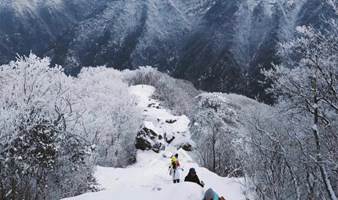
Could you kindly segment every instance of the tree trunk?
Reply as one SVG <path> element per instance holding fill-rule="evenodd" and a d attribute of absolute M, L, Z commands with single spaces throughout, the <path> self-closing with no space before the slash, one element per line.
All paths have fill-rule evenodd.
<path fill-rule="evenodd" d="M 319 103 L 317 87 L 317 80 L 315 77 L 313 81 L 312 87 L 314 94 L 314 113 L 313 115 L 314 119 L 314 123 L 312 129 L 315 140 L 316 146 L 316 160 L 319 165 L 321 176 L 325 185 L 325 188 L 328 193 L 331 200 L 337 200 L 337 198 L 333 189 L 331 182 L 327 173 L 326 167 L 323 161 L 321 153 L 321 145 L 319 133 Z"/>
<path fill-rule="evenodd" d="M 212 155 L 213 163 L 213 167 L 212 168 L 214 173 L 216 170 L 216 146 L 215 148 L 216 140 L 216 135 L 215 131 L 217 131 L 217 129 L 213 131 L 212 140 Z"/>

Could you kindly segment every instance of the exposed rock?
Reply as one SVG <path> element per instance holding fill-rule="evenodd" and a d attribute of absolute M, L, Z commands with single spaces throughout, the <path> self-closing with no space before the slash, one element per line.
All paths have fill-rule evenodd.
<path fill-rule="evenodd" d="M 147 138 L 141 136 L 137 136 L 136 139 L 135 145 L 136 149 L 145 150 L 150 150 L 152 147 L 151 143 L 147 140 Z"/>
<path fill-rule="evenodd" d="M 173 119 L 169 119 L 171 120 L 167 120 L 164 122 L 171 124 L 175 123 L 177 120 Z"/>
<path fill-rule="evenodd" d="M 170 139 L 168 138 L 166 132 L 164 135 L 165 140 L 169 145 L 175 138 L 175 136 L 172 136 Z"/>
<path fill-rule="evenodd" d="M 158 139 L 161 140 L 163 139 L 163 136 L 162 135 L 158 135 Z"/>
<path fill-rule="evenodd" d="M 165 146 L 161 143 L 157 143 L 153 145 L 152 150 L 157 153 L 161 152 L 160 151 L 165 149 Z"/>
<path fill-rule="evenodd" d="M 156 138 L 158 135 L 157 133 L 156 133 L 152 130 L 148 128 L 144 127 L 141 131 L 142 131 L 146 134 L 145 135 L 149 136 L 152 140 Z"/>
<path fill-rule="evenodd" d="M 192 145 L 188 143 L 184 143 L 186 144 L 182 144 L 179 148 L 181 148 L 186 151 L 192 151 L 193 149 Z"/>
<path fill-rule="evenodd" d="M 143 127 L 138 133 L 136 139 L 135 145 L 136 149 L 145 150 L 152 150 L 157 153 L 158 153 L 166 148 L 165 147 L 162 142 L 159 141 L 163 139 L 163 136 L 157 133 L 153 130 L 149 128 L 145 127 Z"/>
<path fill-rule="evenodd" d="M 155 107 L 156 104 L 154 103 L 150 103 L 150 105 L 149 103 L 147 107 L 150 108 L 151 107 Z"/>

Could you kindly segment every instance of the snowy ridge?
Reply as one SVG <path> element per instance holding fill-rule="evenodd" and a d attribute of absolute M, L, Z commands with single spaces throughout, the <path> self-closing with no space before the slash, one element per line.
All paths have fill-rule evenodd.
<path fill-rule="evenodd" d="M 33 12 L 39 8 L 42 7 L 46 7 L 50 9 L 53 9 L 62 8 L 64 2 L 62 0 L 20 0 L 6 0 L 2 2 L 0 2 L 0 8 L 3 7 L 8 7 L 12 6 L 17 13 L 18 14 L 24 15 L 24 13 L 28 11 Z"/>
<path fill-rule="evenodd" d="M 145 125 L 150 126 L 160 132 L 167 132 L 167 134 L 173 134 L 177 137 L 174 142 L 166 147 L 166 150 L 158 154 L 151 151 L 139 151 L 137 157 L 137 163 L 126 168 L 110 168 L 98 166 L 95 173 L 95 177 L 103 190 L 95 193 L 89 193 L 66 199 L 69 200 L 85 200 L 98 199 L 103 200 L 107 199 L 122 200 L 143 200 L 156 199 L 167 200 L 172 199 L 175 194 L 175 200 L 194 200 L 202 199 L 204 191 L 210 187 L 214 189 L 228 200 L 245 200 L 242 190 L 242 186 L 243 180 L 239 178 L 224 178 L 217 175 L 204 168 L 198 166 L 189 153 L 181 149 L 177 151 L 177 145 L 182 142 L 187 141 L 191 142 L 189 130 L 189 119 L 185 116 L 174 116 L 167 110 L 161 107 L 160 103 L 150 97 L 155 90 L 152 86 L 142 85 L 130 87 L 130 93 L 134 95 L 138 98 L 138 105 L 144 109 L 144 115 Z M 194 183 L 188 183 L 172 184 L 168 171 L 169 161 L 169 157 L 176 152 L 179 152 L 179 157 L 183 170 L 181 180 L 183 180 L 190 168 L 194 167 L 201 180 L 207 185 L 203 188 Z M 168 120 L 173 119 L 177 120 L 175 123 L 165 126 L 162 120 Z M 156 104 L 156 106 L 149 107 L 149 104 L 153 105 Z"/>

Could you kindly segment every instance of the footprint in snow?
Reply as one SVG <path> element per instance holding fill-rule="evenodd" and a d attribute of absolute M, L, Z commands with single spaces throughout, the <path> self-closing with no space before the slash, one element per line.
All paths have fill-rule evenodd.
<path fill-rule="evenodd" d="M 155 187 L 154 186 L 153 191 L 161 191 L 163 189 L 159 187 Z"/>

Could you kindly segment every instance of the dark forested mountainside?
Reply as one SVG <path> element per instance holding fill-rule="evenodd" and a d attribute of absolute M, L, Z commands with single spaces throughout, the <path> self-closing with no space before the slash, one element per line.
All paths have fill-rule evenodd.
<path fill-rule="evenodd" d="M 147 0 L 143 1 L 135 0 L 116 0 L 112 1 L 104 0 L 77 0 L 73 1 L 57 0 L 10 1 L 6 0 L 0 3 L 0 63 L 6 63 L 14 59 L 17 54 L 27 54 L 31 51 L 40 56 L 50 56 L 54 63 L 63 65 L 67 73 L 77 74 L 82 66 L 90 66 L 105 65 L 119 69 L 134 68 L 144 65 L 150 65 L 180 78 L 186 79 L 194 83 L 198 88 L 210 91 L 236 92 L 268 102 L 272 100 L 264 93 L 265 84 L 260 82 L 265 78 L 260 74 L 260 70 L 270 68 L 273 61 L 278 63 L 277 46 L 279 42 L 292 39 L 295 32 L 295 27 L 299 25 L 310 24 L 320 29 L 323 25 L 321 19 L 334 16 L 334 11 L 328 6 L 326 1 L 310 0 L 291 1 L 287 0 L 278 1 L 274 0 L 186 0 Z"/>

